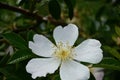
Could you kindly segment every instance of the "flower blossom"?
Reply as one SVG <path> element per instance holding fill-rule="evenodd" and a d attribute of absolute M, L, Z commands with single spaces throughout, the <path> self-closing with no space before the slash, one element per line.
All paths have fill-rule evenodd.
<path fill-rule="evenodd" d="M 43 35 L 35 34 L 33 38 L 33 41 L 29 41 L 29 47 L 35 55 L 42 56 L 42 58 L 34 58 L 29 61 L 26 67 L 26 71 L 31 74 L 32 74 L 32 78 L 35 79 L 35 78 L 44 76 L 44 77 L 49 73 L 54 73 L 58 68 L 60 69 L 59 72 L 61 80 L 88 80 L 90 76 L 90 72 L 88 67 L 82 64 L 81 62 L 85 62 L 95 64 L 99 63 L 102 60 L 103 56 L 101 48 L 101 44 L 98 40 L 94 39 L 88 39 L 84 41 L 80 44 L 78 46 L 74 46 L 74 44 L 78 37 L 78 28 L 76 25 L 72 24 L 69 24 L 63 28 L 62 26 L 58 26 L 54 29 L 53 33 L 53 37 L 55 41 L 56 44 L 54 44 L 49 40 L 45 37 Z"/>
<path fill-rule="evenodd" d="M 97 67 L 93 67 L 92 69 L 91 67 L 91 72 L 95 78 L 95 80 L 103 80 L 104 76 L 104 69 L 102 68 Z"/>

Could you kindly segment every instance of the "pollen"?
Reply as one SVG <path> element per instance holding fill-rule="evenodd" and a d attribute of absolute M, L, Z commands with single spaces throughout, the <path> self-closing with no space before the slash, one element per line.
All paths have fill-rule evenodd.
<path fill-rule="evenodd" d="M 57 46 L 57 47 L 54 53 L 54 56 L 62 60 L 63 61 L 71 59 L 73 59 L 74 53 L 74 51 L 72 47 L 67 44 L 64 45 L 63 43 L 59 43 Z"/>

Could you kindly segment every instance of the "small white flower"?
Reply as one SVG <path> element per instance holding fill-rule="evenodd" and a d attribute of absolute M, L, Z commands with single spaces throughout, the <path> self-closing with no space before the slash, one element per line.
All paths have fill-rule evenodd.
<path fill-rule="evenodd" d="M 92 69 L 91 67 L 91 72 L 95 78 L 97 80 L 103 80 L 104 74 L 104 69 L 102 68 L 97 67 L 93 67 Z"/>
<path fill-rule="evenodd" d="M 45 37 L 41 35 L 35 34 L 33 38 L 33 41 L 35 42 L 30 41 L 29 43 L 29 47 L 32 51 L 34 53 L 39 56 L 45 57 L 43 58 L 36 58 L 29 61 L 26 67 L 27 72 L 32 74 L 32 78 L 34 79 L 37 77 L 45 76 L 49 73 L 54 73 L 60 66 L 60 76 L 61 80 L 85 80 L 89 79 L 90 75 L 88 67 L 80 63 L 81 62 L 86 62 L 94 64 L 98 63 L 102 60 L 103 56 L 102 51 L 100 47 L 101 47 L 101 43 L 97 40 L 93 39 L 88 39 L 84 41 L 79 45 L 75 47 L 73 47 L 74 44 L 77 39 L 78 35 L 78 30 L 77 26 L 73 24 L 69 24 L 63 28 L 62 26 L 59 26 L 54 29 L 53 36 L 55 40 L 56 44 L 57 45 L 55 45 Z"/>

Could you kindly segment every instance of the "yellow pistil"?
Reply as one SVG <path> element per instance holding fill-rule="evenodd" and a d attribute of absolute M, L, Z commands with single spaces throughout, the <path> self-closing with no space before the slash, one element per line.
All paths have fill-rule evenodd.
<path fill-rule="evenodd" d="M 57 46 L 57 48 L 54 53 L 54 56 L 62 60 L 63 61 L 70 59 L 73 59 L 74 54 L 73 53 L 73 48 L 67 44 L 65 46 L 64 44 L 60 42 Z"/>

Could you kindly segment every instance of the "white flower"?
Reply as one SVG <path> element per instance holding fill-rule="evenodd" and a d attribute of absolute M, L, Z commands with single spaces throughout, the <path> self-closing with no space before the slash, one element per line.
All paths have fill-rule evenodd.
<path fill-rule="evenodd" d="M 96 80 L 103 80 L 104 75 L 104 71 L 103 70 L 105 69 L 97 67 L 93 67 L 92 69 L 91 67 L 91 71 L 94 76 Z"/>
<path fill-rule="evenodd" d="M 81 62 L 86 62 L 94 64 L 99 63 L 102 59 L 103 56 L 102 51 L 100 48 L 101 47 L 101 43 L 97 40 L 93 39 L 88 39 L 84 41 L 79 45 L 75 47 L 73 47 L 74 44 L 77 39 L 78 35 L 78 30 L 77 26 L 73 24 L 70 24 L 64 27 L 60 26 L 59 26 L 54 29 L 53 36 L 55 40 L 56 44 L 57 45 L 55 45 L 45 37 L 42 35 L 35 34 L 33 38 L 33 41 L 35 42 L 30 41 L 29 43 L 29 47 L 32 51 L 34 53 L 39 56 L 41 56 L 44 58 L 36 58 L 29 61 L 26 67 L 27 72 L 32 74 L 32 78 L 34 79 L 37 77 L 45 76 L 49 73 L 54 73 L 58 68 L 59 66 L 60 72 L 60 76 L 61 80 L 86 80 L 88 79 L 90 75 L 88 67 L 80 63 Z"/>

